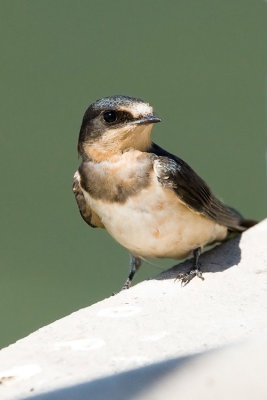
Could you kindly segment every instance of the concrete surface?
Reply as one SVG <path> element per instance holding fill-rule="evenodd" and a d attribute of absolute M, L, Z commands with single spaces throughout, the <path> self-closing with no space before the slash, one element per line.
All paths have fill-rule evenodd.
<path fill-rule="evenodd" d="M 202 255 L 201 262 L 205 281 L 195 278 L 187 287 L 181 287 L 180 283 L 174 280 L 179 270 L 188 268 L 188 262 L 167 271 L 155 278 L 137 285 L 130 289 L 87 308 L 80 310 L 37 331 L 27 337 L 0 351 L 0 400 L 35 398 L 40 399 L 117 399 L 210 399 L 267 399 L 267 247 L 267 219 L 250 230 Z"/>

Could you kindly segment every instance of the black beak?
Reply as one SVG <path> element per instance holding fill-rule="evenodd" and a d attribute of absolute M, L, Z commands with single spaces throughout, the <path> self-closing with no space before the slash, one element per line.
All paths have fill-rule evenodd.
<path fill-rule="evenodd" d="M 161 119 L 153 115 L 147 115 L 140 119 L 139 119 L 129 122 L 129 124 L 152 124 L 156 123 L 161 122 Z"/>

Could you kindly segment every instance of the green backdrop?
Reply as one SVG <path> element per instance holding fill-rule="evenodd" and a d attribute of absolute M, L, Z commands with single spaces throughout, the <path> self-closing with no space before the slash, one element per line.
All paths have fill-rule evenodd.
<path fill-rule="evenodd" d="M 73 311 L 102 299 L 120 288 L 128 272 L 128 253 L 103 231 L 90 229 L 80 218 L 71 190 L 72 177 L 79 163 L 76 150 L 78 133 L 84 110 L 96 99 L 113 94 L 124 94 L 140 97 L 151 103 L 163 121 L 153 129 L 153 140 L 187 161 L 209 184 L 218 197 L 239 210 L 247 217 L 261 219 L 266 215 L 265 149 L 266 109 L 264 80 L 266 71 L 267 5 L 263 0 L 225 0 L 130 1 L 7 0 L 0 2 L 1 86 L 0 150 L 1 154 L 1 197 L 0 312 L 1 318 L 0 345 L 4 346 L 42 326 Z M 175 263 L 169 260 L 144 265 L 135 282 L 156 274 L 165 267 Z"/>

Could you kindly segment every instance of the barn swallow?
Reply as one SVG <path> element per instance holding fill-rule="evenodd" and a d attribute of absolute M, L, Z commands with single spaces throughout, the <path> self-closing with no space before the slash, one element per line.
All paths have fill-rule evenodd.
<path fill-rule="evenodd" d="M 225 205 L 213 195 L 206 183 L 201 179 L 185 161 L 163 149 L 150 140 L 152 125 L 162 120 L 154 115 L 152 106 L 140 99 L 126 96 L 110 96 L 96 101 L 86 110 L 79 133 L 78 151 L 83 161 L 74 176 L 73 190 L 81 216 L 92 227 L 104 228 L 123 246 L 131 253 L 131 271 L 122 289 L 129 288 L 135 273 L 140 266 L 142 258 L 164 258 L 183 259 L 193 253 L 193 265 L 190 273 L 182 273 L 177 276 L 185 285 L 195 276 L 203 279 L 199 264 L 199 256 L 202 248 L 206 245 L 224 240 L 230 231 L 241 232 L 254 225 L 254 221 L 244 219 L 237 211 Z"/>

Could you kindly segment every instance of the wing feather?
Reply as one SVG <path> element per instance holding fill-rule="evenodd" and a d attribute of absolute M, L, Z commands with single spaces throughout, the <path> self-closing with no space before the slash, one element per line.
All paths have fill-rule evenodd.
<path fill-rule="evenodd" d="M 99 217 L 90 207 L 86 201 L 80 185 L 80 175 L 78 171 L 76 171 L 73 181 L 73 191 L 79 210 L 82 217 L 86 223 L 95 228 L 95 227 L 104 228 L 104 226 Z"/>
<path fill-rule="evenodd" d="M 243 218 L 236 210 L 225 205 L 213 195 L 211 191 L 203 179 L 199 177 L 189 165 L 181 159 L 169 153 L 155 144 L 153 143 L 149 152 L 157 156 L 154 160 L 154 168 L 158 177 L 159 182 L 166 187 L 170 188 L 176 193 L 180 200 L 184 202 L 187 206 L 196 211 L 215 221 L 219 224 L 227 227 L 231 230 L 238 231 L 242 231 L 246 229 L 245 226 L 242 226 Z"/>

